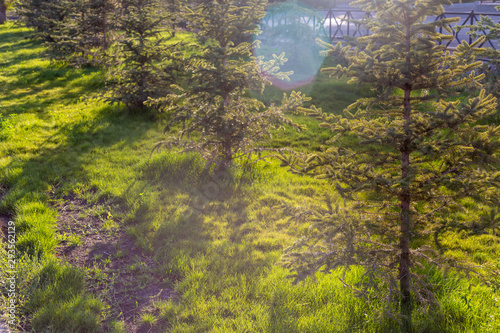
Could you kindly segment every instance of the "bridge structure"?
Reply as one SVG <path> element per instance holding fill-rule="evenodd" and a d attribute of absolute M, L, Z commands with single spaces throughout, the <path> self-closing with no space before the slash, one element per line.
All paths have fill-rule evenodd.
<path fill-rule="evenodd" d="M 264 33 L 269 29 L 275 28 L 284 25 L 290 24 L 294 21 L 310 27 L 318 37 L 325 38 L 333 43 L 337 41 L 345 40 L 347 36 L 356 37 L 365 36 L 370 34 L 364 23 L 367 18 L 375 17 L 376 13 L 365 12 L 359 9 L 347 7 L 349 8 L 337 8 L 311 13 L 311 11 L 304 11 L 298 14 L 294 13 L 292 18 L 286 13 L 281 13 L 277 12 L 266 16 L 261 23 L 261 28 Z M 452 49 L 465 40 L 469 43 L 473 42 L 475 38 L 470 33 L 471 29 L 469 26 L 473 25 L 480 20 L 482 16 L 489 16 L 496 23 L 500 22 L 500 12 L 469 9 L 471 10 L 447 10 L 442 14 L 436 17 L 430 17 L 426 20 L 437 20 L 443 18 L 451 18 L 458 17 L 459 21 L 449 26 L 453 32 L 453 39 L 448 41 L 443 42 L 447 48 Z M 487 39 L 481 46 L 500 50 L 499 41 Z M 445 33 L 444 29 L 440 27 L 440 33 Z"/>

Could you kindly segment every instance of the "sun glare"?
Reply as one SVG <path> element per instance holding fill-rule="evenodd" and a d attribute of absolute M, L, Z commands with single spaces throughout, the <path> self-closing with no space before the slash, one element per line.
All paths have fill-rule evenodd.
<path fill-rule="evenodd" d="M 285 53 L 286 62 L 281 68 L 281 72 L 294 72 L 289 76 L 290 81 L 281 80 L 271 76 L 271 82 L 276 86 L 284 90 L 289 89 L 296 88 L 311 82 L 318 72 L 325 58 L 319 54 L 320 48 L 315 39 L 327 40 L 328 38 L 323 25 L 323 16 L 321 12 L 297 3 L 286 2 L 270 7 L 261 22 L 261 27 L 262 33 L 255 37 L 260 41 L 260 47 L 255 49 L 256 56 L 261 56 L 266 60 L 272 59 L 273 55 L 279 55 Z"/>

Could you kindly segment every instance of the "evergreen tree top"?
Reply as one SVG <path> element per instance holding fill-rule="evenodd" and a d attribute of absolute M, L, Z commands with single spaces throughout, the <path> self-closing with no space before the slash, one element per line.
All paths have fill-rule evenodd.
<path fill-rule="evenodd" d="M 250 35 L 255 34 L 259 31 L 258 23 L 265 14 L 265 8 L 267 1 L 263 0 L 202 0 L 197 6 L 192 9 L 188 7 L 187 19 L 194 23 L 194 28 L 198 30 L 198 34 L 217 41 L 221 47 L 225 47 L 231 42 L 238 44 L 238 42 L 243 40 Z"/>

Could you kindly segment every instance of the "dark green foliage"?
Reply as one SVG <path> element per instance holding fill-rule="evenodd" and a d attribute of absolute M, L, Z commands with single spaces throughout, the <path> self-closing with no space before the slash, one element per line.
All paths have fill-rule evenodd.
<path fill-rule="evenodd" d="M 498 42 L 500 39 L 500 23 L 495 24 L 490 16 L 481 16 L 481 19 L 472 26 L 468 26 L 471 30 L 471 34 L 476 38 L 484 35 L 487 39 L 484 45 L 488 48 L 483 49 L 480 54 L 481 58 L 488 59 L 483 64 L 481 71 L 486 74 L 485 88 L 488 92 L 494 94 L 498 99 L 500 96 L 500 51 L 490 47 L 490 43 L 495 43 L 499 46 Z M 500 123 L 499 113 L 497 113 L 496 118 L 497 123 Z"/>
<path fill-rule="evenodd" d="M 344 116 L 331 115 L 313 107 L 303 111 L 322 121 L 324 127 L 331 130 L 333 136 L 322 152 L 305 157 L 283 158 L 296 171 L 324 178 L 330 182 L 344 200 L 344 207 L 335 206 L 328 200 L 328 209 L 294 213 L 313 223 L 309 233 L 286 251 L 283 263 L 293 271 L 297 282 L 320 270 L 327 271 L 359 265 L 365 268 L 365 274 L 357 288 L 366 295 L 377 290 L 388 300 L 386 311 L 392 316 L 395 302 L 399 302 L 403 333 L 412 331 L 412 304 L 435 304 L 432 289 L 416 268 L 422 263 L 459 265 L 442 257 L 431 247 L 433 236 L 438 241 L 440 233 L 457 228 L 492 228 L 498 221 L 500 174 L 500 127 L 477 124 L 496 112 L 496 99 L 483 91 L 470 97 L 458 94 L 466 88 L 477 90 L 484 75 L 478 75 L 473 71 L 482 64 L 475 60 L 475 48 L 481 40 L 471 46 L 463 42 L 452 55 L 435 42 L 453 37 L 436 33 L 436 27 L 444 27 L 453 20 L 447 19 L 424 23 L 425 16 L 440 14 L 446 1 L 377 1 L 361 1 L 355 3 L 366 11 L 377 11 L 377 18 L 368 22 L 372 35 L 358 38 L 354 45 L 329 47 L 332 54 L 341 54 L 348 62 L 348 66 L 326 69 L 333 76 L 349 75 L 351 83 L 372 84 L 378 96 L 360 99 L 346 109 Z M 347 135 L 358 139 L 356 146 L 342 146 L 342 139 Z M 471 223 L 482 213 L 489 217 L 480 223 Z M 476 203 L 472 209 L 463 205 L 465 198 Z"/>
<path fill-rule="evenodd" d="M 236 45 L 241 44 L 247 40 L 258 31 L 258 24 L 265 13 L 264 11 L 267 1 L 263 0 L 224 0 L 220 1 L 206 0 L 200 0 L 199 3 L 193 10 L 187 9 L 186 18 L 189 22 L 192 22 L 192 28 L 197 30 L 200 37 L 204 37 L 216 41 L 220 47 L 224 48 L 231 43 Z"/>
<path fill-rule="evenodd" d="M 240 1 L 224 0 L 222 1 L 201 1 L 194 9 L 188 9 L 187 20 L 192 23 L 204 45 L 196 45 L 197 49 L 187 61 L 185 71 L 191 75 L 186 86 L 177 85 L 175 92 L 164 98 L 158 99 L 154 102 L 162 105 L 162 110 L 169 114 L 171 124 L 183 123 L 183 127 L 178 137 L 162 144 L 175 144 L 181 146 L 187 151 L 195 150 L 201 153 L 210 164 L 216 164 L 222 169 L 227 168 L 236 158 L 249 154 L 258 150 L 254 144 L 264 136 L 269 135 L 269 128 L 291 122 L 284 117 L 283 110 L 292 109 L 301 104 L 304 99 L 303 95 L 297 94 L 285 99 L 281 107 L 273 106 L 267 108 L 257 99 L 246 97 L 245 92 L 247 88 L 262 91 L 266 82 L 261 73 L 263 67 L 271 68 L 271 72 L 276 71 L 274 64 L 279 64 L 281 60 L 277 56 L 272 62 L 262 63 L 252 56 L 253 44 L 246 41 L 258 28 L 257 24 L 264 14 L 265 1 L 257 0 Z"/>
<path fill-rule="evenodd" d="M 52 1 L 42 0 L 20 0 L 17 5 L 17 12 L 22 22 L 35 29 L 36 35 L 49 43 L 50 50 L 54 58 L 64 60 L 75 65 L 79 65 L 91 63 L 95 65 L 100 62 L 103 53 L 110 45 L 110 33 L 112 29 L 111 16 L 114 11 L 114 0 L 56 0 Z"/>
<path fill-rule="evenodd" d="M 102 62 L 103 54 L 111 44 L 110 35 L 114 29 L 113 25 L 115 6 L 113 0 L 60 0 L 60 7 L 64 9 L 67 13 L 63 20 L 55 21 L 52 36 L 52 41 L 49 45 L 52 52 L 55 58 L 61 59 L 78 66 L 90 63 L 94 65 Z"/>
<path fill-rule="evenodd" d="M 69 14 L 67 6 L 69 0 L 19 0 L 16 6 L 16 10 L 20 20 L 27 26 L 35 29 L 36 35 L 46 41 L 53 42 L 53 31 L 58 23 L 66 19 Z"/>
<path fill-rule="evenodd" d="M 158 98 L 167 94 L 170 89 L 170 85 L 176 81 L 176 74 L 180 72 L 183 66 L 181 57 L 177 53 L 176 45 L 165 45 L 165 39 L 161 36 L 166 34 L 164 23 L 168 16 L 161 10 L 159 0 L 119 0 L 120 13 L 117 22 L 117 28 L 123 35 L 114 48 L 115 50 L 109 62 L 108 78 L 107 82 L 109 99 L 114 102 L 123 102 L 132 110 L 139 110 L 144 108 L 144 102 L 149 98 Z"/>
<path fill-rule="evenodd" d="M 170 24 L 171 28 L 171 32 L 173 36 L 175 36 L 176 28 L 179 27 L 185 27 L 187 23 L 185 21 L 183 17 L 184 11 L 183 9 L 186 5 L 186 0 L 166 0 L 162 1 L 163 7 L 164 12 L 168 15 L 168 20 Z M 192 1 L 189 2 L 192 3 Z"/>

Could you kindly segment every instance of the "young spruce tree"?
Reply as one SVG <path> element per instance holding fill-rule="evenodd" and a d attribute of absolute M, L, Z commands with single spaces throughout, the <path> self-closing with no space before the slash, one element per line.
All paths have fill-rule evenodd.
<path fill-rule="evenodd" d="M 457 93 L 466 88 L 480 88 L 482 76 L 473 71 L 482 64 L 474 58 L 475 46 L 463 42 L 452 54 L 437 44 L 438 40 L 453 38 L 436 32 L 438 27 L 446 27 L 451 21 L 447 19 L 425 21 L 425 17 L 440 14 L 448 0 L 361 0 L 353 3 L 366 11 L 377 12 L 376 17 L 367 22 L 371 35 L 358 38 L 355 45 L 329 47 L 331 53 L 341 53 L 348 62 L 348 66 L 326 69 L 333 76 L 349 75 L 350 83 L 369 84 L 375 87 L 376 97 L 360 99 L 346 109 L 342 117 L 313 108 L 304 111 L 321 120 L 324 126 L 332 131 L 332 138 L 325 150 L 302 159 L 285 157 L 283 161 L 297 171 L 327 179 L 345 201 L 336 208 L 330 203 L 325 211 L 296 212 L 313 224 L 309 234 L 287 249 L 283 258 L 284 265 L 292 270 L 297 282 L 320 271 L 346 270 L 351 266 L 362 266 L 366 272 L 357 287 L 359 291 L 379 291 L 386 295 L 389 313 L 394 313 L 394 304 L 398 303 L 402 332 L 412 332 L 412 304 L 433 304 L 433 294 L 419 268 L 427 263 L 457 265 L 443 258 L 432 244 L 433 237 L 438 242 L 440 232 L 459 229 L 480 231 L 499 223 L 500 183 L 500 126 L 485 125 L 479 121 L 495 113 L 496 99 L 482 91 L 471 96 Z M 357 144 L 347 144 L 346 136 L 357 139 Z M 464 200 L 473 201 L 475 205 L 464 205 Z"/>
<path fill-rule="evenodd" d="M 294 108 L 301 104 L 304 99 L 303 95 L 296 93 L 284 100 L 282 105 L 266 107 L 257 99 L 247 96 L 246 89 L 263 90 L 266 81 L 261 71 L 263 66 L 274 71 L 283 61 L 283 57 L 278 57 L 264 64 L 252 56 L 252 50 L 255 45 L 247 40 L 258 31 L 258 24 L 264 13 L 266 0 L 201 0 L 194 8 L 186 7 L 187 14 L 186 20 L 192 24 L 192 28 L 197 30 L 200 41 L 187 61 L 185 70 L 191 74 L 187 84 L 176 86 L 176 91 L 165 98 L 155 101 L 163 104 L 162 109 L 169 114 L 171 124 L 184 124 L 178 137 L 165 143 L 181 146 L 187 151 L 198 151 L 207 159 L 208 163 L 217 165 L 218 171 L 224 171 L 238 158 L 257 151 L 256 142 L 264 136 L 269 135 L 270 127 L 290 122 L 284 115 L 284 110 Z"/>
<path fill-rule="evenodd" d="M 495 95 L 497 98 L 500 97 L 500 51 L 498 47 L 500 44 L 500 23 L 495 23 L 490 16 L 481 16 L 481 18 L 475 25 L 469 26 L 471 35 L 476 38 L 484 35 L 487 39 L 484 45 L 490 47 L 484 48 L 480 55 L 483 59 L 489 59 L 483 65 L 481 69 L 486 75 L 486 80 L 485 89 Z M 500 6 L 496 7 L 499 11 Z M 498 117 L 496 121 L 500 120 Z"/>
<path fill-rule="evenodd" d="M 69 13 L 67 4 L 69 0 L 18 0 L 16 3 L 16 11 L 19 17 L 19 20 L 25 24 L 28 27 L 35 29 L 35 36 L 47 42 L 54 42 L 53 36 L 54 34 L 54 30 L 58 24 L 68 18 Z"/>
<path fill-rule="evenodd" d="M 68 61 L 70 63 L 78 66 L 88 64 L 96 65 L 102 62 L 106 51 L 111 43 L 111 32 L 115 30 L 113 20 L 115 12 L 115 5 L 114 0 L 58 0 L 60 10 L 65 12 L 64 19 L 53 22 L 52 39 L 49 44 L 52 53 L 55 58 Z"/>
<path fill-rule="evenodd" d="M 113 102 L 121 102 L 127 105 L 130 110 L 141 110 L 145 107 L 144 102 L 151 98 L 158 98 L 169 93 L 171 84 L 175 83 L 177 73 L 181 72 L 182 66 L 180 57 L 176 56 L 176 45 L 165 45 L 165 36 L 161 36 L 168 34 L 164 24 L 170 15 L 163 10 L 159 0 L 118 0 L 119 16 L 117 22 L 117 29 L 122 33 L 122 37 L 114 48 L 115 50 L 109 62 L 107 82 L 107 91 L 108 99 Z"/>
<path fill-rule="evenodd" d="M 172 36 L 175 37 L 176 29 L 184 24 L 183 19 L 183 9 L 186 5 L 187 0 L 163 0 L 163 6 L 164 10 L 168 13 L 168 20 L 170 24 Z"/>

